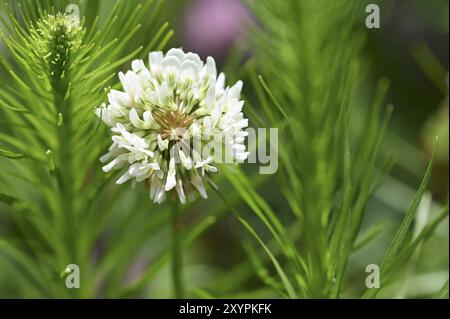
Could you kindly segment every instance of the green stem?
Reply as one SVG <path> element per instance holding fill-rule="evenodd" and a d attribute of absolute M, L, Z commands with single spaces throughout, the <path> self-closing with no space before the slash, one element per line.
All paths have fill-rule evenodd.
<path fill-rule="evenodd" d="M 174 297 L 178 299 L 184 298 L 184 291 L 182 271 L 183 266 L 182 263 L 182 239 L 181 224 L 179 220 L 179 209 L 178 205 L 174 205 L 172 209 L 172 276 L 174 292 Z"/>

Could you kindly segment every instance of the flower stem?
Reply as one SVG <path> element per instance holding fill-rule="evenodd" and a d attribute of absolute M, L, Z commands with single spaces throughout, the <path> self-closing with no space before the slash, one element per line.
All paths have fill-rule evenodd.
<path fill-rule="evenodd" d="M 174 292 L 174 297 L 178 299 L 184 298 L 184 291 L 182 271 L 183 266 L 182 263 L 182 249 L 181 245 L 182 241 L 181 225 L 179 219 L 179 209 L 178 205 L 174 205 L 172 209 L 172 276 Z"/>

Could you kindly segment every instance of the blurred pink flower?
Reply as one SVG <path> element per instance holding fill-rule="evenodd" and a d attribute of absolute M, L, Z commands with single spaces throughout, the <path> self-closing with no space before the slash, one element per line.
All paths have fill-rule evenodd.
<path fill-rule="evenodd" d="M 198 53 L 201 57 L 211 56 L 219 60 L 224 58 L 235 43 L 236 39 L 245 33 L 245 26 L 251 15 L 246 6 L 239 0 L 197 0 L 189 5 L 185 14 L 184 29 L 184 34 L 185 48 Z"/>

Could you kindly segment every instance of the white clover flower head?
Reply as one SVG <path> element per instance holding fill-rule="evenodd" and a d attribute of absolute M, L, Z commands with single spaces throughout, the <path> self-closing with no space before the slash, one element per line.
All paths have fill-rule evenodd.
<path fill-rule="evenodd" d="M 109 105 L 104 104 L 96 109 L 96 113 L 111 129 L 113 142 L 108 153 L 99 159 L 103 162 L 109 162 L 102 168 L 106 172 L 115 169 L 125 169 L 124 173 L 117 181 L 117 185 L 129 180 L 136 182 L 145 181 L 149 187 L 150 197 L 157 204 L 164 201 L 168 192 L 177 194 L 182 203 L 194 198 L 196 192 L 206 199 L 205 181 L 211 173 L 218 172 L 214 164 L 222 160 L 223 155 L 232 160 L 243 161 L 248 157 L 244 143 L 247 132 L 243 130 L 249 125 L 242 112 L 244 102 L 239 99 L 243 83 L 239 80 L 233 87 L 225 87 L 225 77 L 223 73 L 217 75 L 216 66 L 213 58 L 208 57 L 205 65 L 198 55 L 193 53 L 186 53 L 181 49 L 171 49 L 165 55 L 161 52 L 150 52 L 148 69 L 142 60 L 132 61 L 132 70 L 118 74 L 124 91 L 111 90 L 108 95 Z M 210 147 L 195 147 L 207 145 Z"/>

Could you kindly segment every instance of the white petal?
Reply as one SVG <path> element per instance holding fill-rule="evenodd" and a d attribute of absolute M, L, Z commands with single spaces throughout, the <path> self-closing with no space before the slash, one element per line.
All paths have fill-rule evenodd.
<path fill-rule="evenodd" d="M 107 153 L 103 155 L 99 158 L 100 162 L 104 163 L 104 162 L 108 161 L 111 157 L 110 151 L 109 153 Z"/>
<path fill-rule="evenodd" d="M 136 110 L 133 108 L 132 108 L 129 113 L 129 118 L 132 124 L 137 128 L 141 128 L 143 126 L 142 123 L 142 122 L 139 117 Z"/>
<path fill-rule="evenodd" d="M 186 203 L 186 197 L 183 188 L 181 178 L 176 185 L 176 190 L 177 192 L 181 203 L 184 204 Z"/>
<path fill-rule="evenodd" d="M 163 140 L 160 135 L 159 133 L 157 136 L 157 141 L 159 149 L 162 151 L 166 150 L 168 147 L 168 142 L 170 141 L 166 140 Z"/>
<path fill-rule="evenodd" d="M 239 99 L 241 91 L 243 86 L 243 82 L 242 81 L 238 81 L 234 86 L 230 88 L 229 92 L 229 96 L 230 98 L 234 98 Z"/>
<path fill-rule="evenodd" d="M 150 188 L 149 195 L 152 200 L 154 200 L 158 183 L 159 181 L 154 177 L 152 177 L 150 181 Z"/>
<path fill-rule="evenodd" d="M 191 170 L 193 166 L 191 159 L 187 157 L 186 156 L 182 150 L 180 148 L 179 153 L 180 159 L 182 164 L 187 170 Z"/>
<path fill-rule="evenodd" d="M 211 113 L 211 118 L 212 126 L 215 127 L 219 119 L 221 114 L 222 114 L 222 109 L 220 104 L 219 104 L 214 107 Z"/>
<path fill-rule="evenodd" d="M 176 179 L 174 175 L 169 175 L 167 178 L 167 180 L 165 186 L 165 191 L 169 191 L 175 187 L 176 185 Z"/>
<path fill-rule="evenodd" d="M 163 53 L 160 51 L 157 51 L 149 53 L 149 66 L 152 68 L 158 68 L 161 64 L 163 57 Z"/>
<path fill-rule="evenodd" d="M 155 202 L 159 204 L 165 201 L 166 195 L 165 191 L 163 187 L 158 187 L 156 191 L 155 198 Z"/>
<path fill-rule="evenodd" d="M 192 53 L 193 52 L 189 52 L 185 54 L 185 60 L 187 60 L 191 61 L 195 63 L 197 67 L 197 72 L 200 72 L 202 67 L 203 67 L 203 63 L 201 59 L 198 54 Z"/>
<path fill-rule="evenodd" d="M 117 157 L 108 164 L 104 166 L 102 168 L 105 173 L 109 172 L 110 170 L 114 168 L 119 167 L 127 160 L 128 154 L 122 154 Z"/>
<path fill-rule="evenodd" d="M 192 79 L 195 77 L 197 70 L 197 66 L 194 62 L 190 61 L 184 61 L 181 66 L 180 69 L 181 74 L 184 78 L 182 79 Z"/>
<path fill-rule="evenodd" d="M 118 183 L 118 185 L 123 183 L 127 181 L 133 177 L 129 174 L 128 170 L 127 172 L 120 177 L 116 182 L 117 185 Z"/>
<path fill-rule="evenodd" d="M 108 164 L 102 167 L 102 170 L 106 173 L 113 169 L 115 166 L 117 162 L 118 161 L 114 160 L 112 161 Z"/>
<path fill-rule="evenodd" d="M 159 89 L 159 100 L 162 105 L 166 104 L 169 93 L 168 90 L 168 84 L 166 81 L 162 83 Z"/>
<path fill-rule="evenodd" d="M 214 79 L 215 80 L 216 80 L 217 74 L 216 65 L 214 59 L 211 57 L 207 57 L 206 70 L 206 76 Z"/>
<path fill-rule="evenodd" d="M 217 79 L 215 86 L 216 96 L 223 94 L 224 90 L 225 81 L 225 77 L 224 73 L 220 73 Z"/>
<path fill-rule="evenodd" d="M 155 163 L 149 163 L 148 166 L 150 168 L 153 170 L 158 170 L 159 172 L 160 168 L 160 167 L 158 163 L 154 162 Z"/>
<path fill-rule="evenodd" d="M 130 96 L 126 93 L 124 92 L 111 89 L 109 93 L 108 94 L 108 100 L 110 104 L 125 106 L 129 106 L 131 104 L 131 100 Z M 125 76 L 122 72 L 122 77 L 126 77 Z"/>
<path fill-rule="evenodd" d="M 214 108 L 216 99 L 215 93 L 215 89 L 214 86 L 210 86 L 207 93 L 205 100 L 206 108 L 210 111 Z"/>
<path fill-rule="evenodd" d="M 145 123 L 147 127 L 150 127 L 153 123 L 154 121 L 151 111 L 145 111 L 143 114 L 143 118 Z"/>
<path fill-rule="evenodd" d="M 165 191 L 169 191 L 175 187 L 176 185 L 176 176 L 175 163 L 175 159 L 173 156 L 170 160 L 169 165 L 169 169 L 167 178 L 165 186 Z"/>
<path fill-rule="evenodd" d="M 191 182 L 192 184 L 197 190 L 204 199 L 208 198 L 207 197 L 207 195 L 205 187 L 202 179 L 200 176 L 196 175 L 197 176 L 192 177 Z"/>
<path fill-rule="evenodd" d="M 166 56 L 162 61 L 162 67 L 165 68 L 169 69 L 178 70 L 180 66 L 180 62 L 181 62 L 177 57 L 173 56 Z"/>
<path fill-rule="evenodd" d="M 177 58 L 181 61 L 185 58 L 185 54 L 183 50 L 179 48 L 172 48 L 167 52 L 166 56 L 173 56 Z"/>
<path fill-rule="evenodd" d="M 137 73 L 138 73 L 146 68 L 143 61 L 141 60 L 135 59 L 137 60 L 132 61 L 132 70 Z"/>

